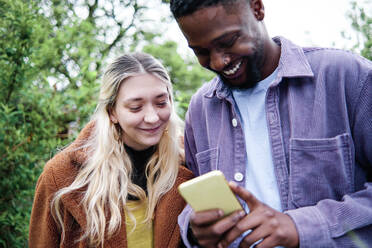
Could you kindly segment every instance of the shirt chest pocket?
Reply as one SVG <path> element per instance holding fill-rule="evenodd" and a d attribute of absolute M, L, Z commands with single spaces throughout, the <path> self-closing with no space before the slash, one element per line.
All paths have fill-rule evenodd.
<path fill-rule="evenodd" d="M 351 192 L 353 188 L 353 172 L 352 168 L 353 164 L 351 139 L 349 134 L 345 133 L 332 138 L 320 139 L 291 139 L 289 149 L 290 179 L 290 194 L 292 199 L 292 203 L 297 207 L 314 205 L 319 201 L 323 199 L 330 199 L 341 200 L 344 195 Z"/>
<path fill-rule="evenodd" d="M 198 165 L 198 167 L 200 175 L 204 174 L 212 170 L 217 170 L 218 168 L 218 154 L 219 156 L 218 148 L 213 148 L 197 153 L 196 156 L 195 155 Z"/>

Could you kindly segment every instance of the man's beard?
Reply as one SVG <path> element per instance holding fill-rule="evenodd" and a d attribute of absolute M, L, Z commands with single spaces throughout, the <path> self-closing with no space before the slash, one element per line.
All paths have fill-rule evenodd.
<path fill-rule="evenodd" d="M 262 56 L 259 55 L 263 53 L 256 53 L 251 56 L 246 56 L 243 58 L 246 62 L 245 68 L 246 80 L 245 82 L 239 85 L 234 84 L 230 83 L 228 79 L 226 79 L 222 73 L 218 73 L 224 83 L 225 84 L 231 88 L 240 89 L 247 89 L 255 87 L 262 79 L 261 73 L 262 63 Z"/>
<path fill-rule="evenodd" d="M 233 84 L 229 82 L 229 80 L 224 77 L 223 73 L 218 73 L 221 79 L 223 80 L 224 84 L 231 88 L 240 89 L 246 89 L 255 87 L 262 79 L 261 73 L 261 69 L 263 66 L 263 57 L 264 51 L 263 46 L 262 44 L 258 46 L 257 45 L 258 49 L 253 55 L 243 57 L 243 60 L 245 60 L 246 80 L 245 82 L 239 85 Z"/>

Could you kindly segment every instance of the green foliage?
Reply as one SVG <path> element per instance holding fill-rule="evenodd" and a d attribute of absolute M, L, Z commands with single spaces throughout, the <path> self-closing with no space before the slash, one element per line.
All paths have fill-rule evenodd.
<path fill-rule="evenodd" d="M 99 81 L 107 58 L 117 56 L 123 52 L 133 50 L 144 41 L 148 42 L 158 35 L 155 31 L 149 31 L 141 27 L 149 22 L 144 15 L 148 6 L 139 0 L 73 1 L 41 0 L 39 12 L 46 20 L 40 23 L 35 31 L 39 34 L 33 41 L 37 48 L 30 58 L 34 67 L 40 69 L 34 83 L 41 85 L 50 85 L 54 87 L 57 101 L 59 106 L 63 107 L 63 115 L 59 115 L 59 128 L 66 135 L 77 132 L 88 120 L 94 110 L 99 88 Z"/>
<path fill-rule="evenodd" d="M 352 12 L 348 15 L 352 21 L 352 27 L 357 31 L 358 35 L 358 42 L 354 48 L 361 48 L 361 55 L 368 59 L 372 60 L 372 17 L 371 12 L 367 12 L 371 10 L 371 6 L 372 0 L 365 0 L 364 3 L 354 1 L 351 3 L 352 7 Z M 367 8 L 363 8 L 362 4 L 363 5 Z"/>
<path fill-rule="evenodd" d="M 159 45 L 149 45 L 143 48 L 144 51 L 151 54 L 160 60 L 164 65 L 168 71 L 173 82 L 174 88 L 175 99 L 177 103 L 177 109 L 180 116 L 184 117 L 186 111 L 192 94 L 205 82 L 210 80 L 214 75 L 213 73 L 201 67 L 198 63 L 194 61 L 190 58 L 184 60 L 177 52 L 177 44 L 172 41 L 168 41 L 163 44 Z"/>
<path fill-rule="evenodd" d="M 15 92 L 14 96 L 22 99 L 15 108 L 2 104 L 0 107 L 0 154 L 2 154 L 0 159 L 0 173 L 1 177 L 0 184 L 1 193 L 0 204 L 0 235 L 2 244 L 6 247 L 24 247 L 27 240 L 27 231 L 29 217 L 33 196 L 33 191 L 37 177 L 40 173 L 42 166 L 51 156 L 50 151 L 62 143 L 54 136 L 57 132 L 57 128 L 51 119 L 50 112 L 55 109 L 47 103 L 39 100 L 45 98 L 39 94 L 30 95 L 28 90 L 23 92 L 27 94 Z"/>
<path fill-rule="evenodd" d="M 41 166 L 50 156 L 50 151 L 62 143 L 56 137 L 58 127 L 54 122 L 58 108 L 53 101 L 52 91 L 47 87 L 42 87 L 32 83 L 37 71 L 30 59 L 36 49 L 33 45 L 34 36 L 39 24 L 42 20 L 37 13 L 37 9 L 33 2 L 12 1 L 0 0 L 0 75 L 1 81 L 0 88 L 0 201 L 0 247 L 25 247 L 27 240 L 28 224 L 34 189 L 36 180 L 41 170 Z"/>
<path fill-rule="evenodd" d="M 27 247 L 29 220 L 36 181 L 46 161 L 53 156 L 57 149 L 66 145 L 73 139 L 80 128 L 87 122 L 95 107 L 102 69 L 107 57 L 116 52 L 128 51 L 137 47 L 141 42 L 150 40 L 157 36 L 156 32 L 146 31 L 139 27 L 145 23 L 143 14 L 146 7 L 134 0 L 106 1 L 103 7 L 99 1 L 72 1 L 38 0 L 31 1 L 17 0 L 0 0 L 0 174 L 0 247 Z M 121 18 L 123 9 L 126 13 L 125 18 Z"/>

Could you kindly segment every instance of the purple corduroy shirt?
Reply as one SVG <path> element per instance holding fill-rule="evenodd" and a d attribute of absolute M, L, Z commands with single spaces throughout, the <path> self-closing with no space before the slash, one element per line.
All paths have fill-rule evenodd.
<path fill-rule="evenodd" d="M 275 172 L 278 184 L 282 208 L 294 221 L 299 234 L 300 247 L 372 247 L 372 62 L 351 52 L 334 49 L 320 48 L 302 48 L 281 37 L 277 37 L 273 40 L 281 46 L 281 54 L 278 67 L 278 75 L 267 91 L 265 103 L 269 136 Z M 236 110 L 231 90 L 217 77 L 210 82 L 203 85 L 192 98 L 186 117 L 185 140 L 186 163 L 196 176 L 217 169 L 222 170 L 228 181 L 234 181 L 244 188 L 246 157 L 244 136 L 240 118 Z M 187 237 L 189 218 L 192 211 L 188 205 L 179 217 L 179 223 L 184 243 L 190 247 Z"/>

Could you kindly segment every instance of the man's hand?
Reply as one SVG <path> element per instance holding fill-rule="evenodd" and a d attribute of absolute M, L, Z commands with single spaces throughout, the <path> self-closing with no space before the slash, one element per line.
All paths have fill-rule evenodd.
<path fill-rule="evenodd" d="M 223 211 L 218 209 L 213 209 L 215 210 L 210 210 L 197 212 L 193 213 L 190 218 L 190 225 L 193 233 L 199 244 L 203 247 L 207 248 L 211 247 L 215 248 L 225 233 L 230 229 L 235 226 L 238 221 L 243 218 L 246 214 L 243 210 L 237 211 L 233 213 L 228 216 L 223 218 Z"/>
<path fill-rule="evenodd" d="M 230 181 L 229 185 L 233 192 L 246 202 L 251 212 L 239 221 L 227 232 L 219 243 L 217 247 L 226 247 L 247 230 L 253 230 L 249 234 L 244 237 L 240 244 L 240 247 L 249 247 L 258 241 L 262 240 L 259 244 L 255 246 L 256 248 L 282 246 L 291 248 L 294 247 L 298 247 L 299 241 L 297 230 L 293 221 L 289 216 L 273 209 L 256 199 L 255 196 L 245 189 Z"/>

